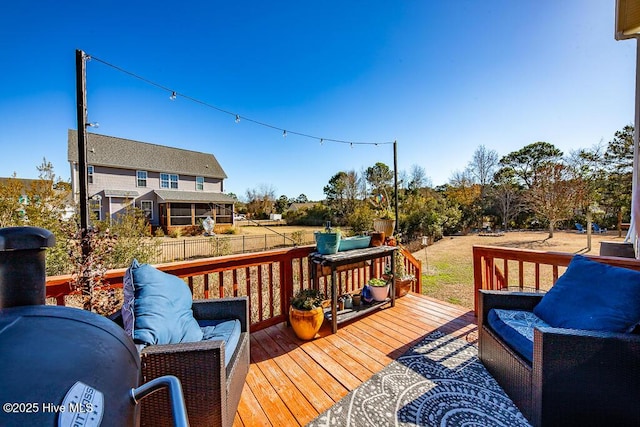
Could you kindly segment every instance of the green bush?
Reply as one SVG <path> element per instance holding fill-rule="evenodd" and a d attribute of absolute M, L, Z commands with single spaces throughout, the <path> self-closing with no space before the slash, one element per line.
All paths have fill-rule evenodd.
<path fill-rule="evenodd" d="M 372 229 L 375 216 L 375 212 L 367 205 L 361 205 L 355 208 L 354 212 L 347 217 L 347 224 L 355 235 L 361 234 Z"/>

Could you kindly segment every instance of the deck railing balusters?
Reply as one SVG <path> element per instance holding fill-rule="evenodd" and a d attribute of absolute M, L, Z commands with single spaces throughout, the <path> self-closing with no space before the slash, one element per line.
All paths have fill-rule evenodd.
<path fill-rule="evenodd" d="M 229 296 L 245 295 L 249 297 L 249 307 L 252 321 L 251 330 L 256 331 L 285 320 L 288 313 L 288 303 L 296 290 L 311 287 L 308 255 L 316 249 L 313 245 L 262 252 L 242 254 L 160 264 L 156 266 L 161 270 L 184 279 L 193 293 L 196 282 L 194 298 L 211 298 Z M 362 287 L 368 278 L 367 270 L 383 272 L 384 264 L 374 263 L 371 267 L 358 265 L 340 275 L 341 289 L 351 292 Z M 49 304 L 66 305 L 66 296 L 74 294 L 70 286 L 71 275 L 47 277 L 46 295 Z M 112 287 L 121 288 L 126 269 L 108 270 L 103 279 Z M 421 282 L 419 262 L 409 264 L 418 278 L 415 290 L 420 289 Z M 327 293 L 328 279 L 321 275 L 319 282 L 320 289 Z M 218 283 L 218 292 L 210 292 L 215 284 L 216 276 Z M 244 270 L 244 279 L 241 285 L 242 275 L 238 270 Z M 202 279 L 193 279 L 202 275 Z"/>

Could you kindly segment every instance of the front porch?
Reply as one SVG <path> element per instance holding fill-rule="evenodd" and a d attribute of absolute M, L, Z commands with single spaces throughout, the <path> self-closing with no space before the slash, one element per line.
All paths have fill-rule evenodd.
<path fill-rule="evenodd" d="M 285 323 L 280 323 L 251 334 L 251 364 L 233 426 L 304 426 L 407 350 L 426 335 L 436 329 L 458 336 L 463 336 L 473 343 L 477 338 L 476 319 L 472 311 L 415 293 L 410 293 L 404 297 L 397 299 L 395 307 L 389 307 L 357 320 L 339 328 L 337 334 L 331 334 L 329 325 L 326 321 L 318 339 L 306 342 L 299 340 Z"/>

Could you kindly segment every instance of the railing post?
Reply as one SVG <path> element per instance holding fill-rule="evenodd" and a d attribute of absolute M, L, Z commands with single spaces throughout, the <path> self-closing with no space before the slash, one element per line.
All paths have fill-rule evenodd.
<path fill-rule="evenodd" d="M 479 315 L 478 311 L 479 307 L 479 290 L 482 289 L 482 279 L 483 275 L 482 262 L 482 256 L 479 249 L 473 246 L 473 260 L 474 282 L 474 310 L 477 318 L 478 314 Z"/>
<path fill-rule="evenodd" d="M 293 257 L 290 251 L 282 260 L 281 269 L 281 281 L 283 288 L 281 294 L 281 299 L 280 303 L 281 307 L 281 313 L 285 314 L 285 316 L 288 320 L 288 303 L 293 297 Z"/>

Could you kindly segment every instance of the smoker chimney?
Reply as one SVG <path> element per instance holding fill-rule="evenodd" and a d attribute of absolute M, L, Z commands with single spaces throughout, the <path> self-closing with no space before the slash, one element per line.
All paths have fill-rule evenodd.
<path fill-rule="evenodd" d="M 19 306 L 34 305 L 44 305 L 46 297 L 45 282 L 46 278 L 45 267 L 45 248 L 55 246 L 55 236 L 48 230 L 36 227 L 9 227 L 0 229 L 0 309 Z"/>

